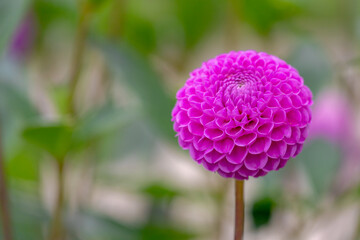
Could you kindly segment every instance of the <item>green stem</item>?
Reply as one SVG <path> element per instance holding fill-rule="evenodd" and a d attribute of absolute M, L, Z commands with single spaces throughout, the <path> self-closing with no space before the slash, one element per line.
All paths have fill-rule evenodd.
<path fill-rule="evenodd" d="M 63 222 L 63 216 L 64 194 L 64 161 L 60 160 L 56 160 L 57 166 L 57 192 L 58 190 L 55 208 L 53 215 L 52 221 L 50 225 L 49 235 L 48 236 L 48 240 L 61 240 L 65 239 L 65 230 Z"/>
<path fill-rule="evenodd" d="M 1 141 L 0 142 L 0 200 L 1 216 L 4 240 L 12 240 L 11 222 L 9 206 L 8 199 L 8 192 L 6 182 L 5 171 L 4 166 L 4 162 L 3 158 Z M 1 136 L 0 139 L 1 140 Z"/>
<path fill-rule="evenodd" d="M 244 228 L 244 181 L 235 180 L 235 234 L 234 239 L 237 240 L 243 240 Z"/>
<path fill-rule="evenodd" d="M 87 35 L 91 10 L 91 6 L 89 2 L 86 2 L 82 4 L 79 21 L 77 28 L 75 40 L 74 45 L 74 49 L 70 67 L 71 67 L 69 79 L 69 87 L 68 106 L 68 110 L 71 117 L 74 118 L 76 117 L 75 105 L 75 101 L 76 87 L 77 87 L 81 71 L 82 60 L 84 55 L 86 35 Z M 64 181 L 64 177 L 65 173 L 64 168 L 64 163 L 65 159 L 56 159 L 57 169 L 58 174 L 57 185 L 58 183 L 57 192 L 58 190 L 57 196 L 56 203 L 49 231 L 48 240 L 64 240 L 66 236 L 66 229 L 63 222 L 64 193 L 65 184 Z"/>
<path fill-rule="evenodd" d="M 68 107 L 69 113 L 72 117 L 76 115 L 74 98 L 75 98 L 76 88 L 77 87 L 81 71 L 81 66 L 85 48 L 85 44 L 86 36 L 88 31 L 91 8 L 91 5 L 87 2 L 85 2 L 82 7 L 79 21 L 76 33 L 74 48 L 73 54 L 71 62 L 71 67 L 69 81 L 69 88 Z"/>
<path fill-rule="evenodd" d="M 238 31 L 240 27 L 238 23 L 238 19 L 236 19 L 236 12 L 240 7 L 240 3 L 235 0 L 231 0 L 227 1 L 227 8 L 226 10 L 227 12 L 225 20 L 226 21 L 225 28 L 225 49 L 230 51 L 235 50 L 237 49 L 238 43 Z"/>

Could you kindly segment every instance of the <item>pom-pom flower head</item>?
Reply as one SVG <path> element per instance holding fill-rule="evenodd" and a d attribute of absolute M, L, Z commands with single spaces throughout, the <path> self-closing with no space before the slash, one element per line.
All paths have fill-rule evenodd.
<path fill-rule="evenodd" d="M 177 93 L 177 101 L 172 113 L 172 119 L 179 143 L 182 148 L 188 149 L 193 159 L 210 171 L 216 172 L 224 177 L 242 180 L 250 176 L 257 177 L 266 175 L 270 171 L 284 167 L 288 160 L 296 156 L 301 150 L 308 133 L 308 126 L 311 120 L 310 106 L 312 102 L 312 94 L 308 87 L 304 85 L 303 80 L 296 69 L 277 57 L 262 52 L 250 51 L 240 51 L 220 55 L 203 63 L 202 67 L 193 71 L 183 87 Z"/>

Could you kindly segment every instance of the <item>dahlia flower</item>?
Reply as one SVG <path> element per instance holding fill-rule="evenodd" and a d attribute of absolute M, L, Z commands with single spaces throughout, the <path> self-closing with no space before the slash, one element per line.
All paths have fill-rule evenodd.
<path fill-rule="evenodd" d="M 229 53 L 220 55 L 203 63 L 201 67 L 190 73 L 190 77 L 176 95 L 177 101 L 172 112 L 172 118 L 179 144 L 182 148 L 189 150 L 191 157 L 209 171 L 216 172 L 223 177 L 241 180 L 247 179 L 251 176 L 255 177 L 264 176 L 269 172 L 284 167 L 288 160 L 296 156 L 301 150 L 308 133 L 308 126 L 311 120 L 312 93 L 304 83 L 297 70 L 279 58 L 266 53 L 249 50 Z"/>

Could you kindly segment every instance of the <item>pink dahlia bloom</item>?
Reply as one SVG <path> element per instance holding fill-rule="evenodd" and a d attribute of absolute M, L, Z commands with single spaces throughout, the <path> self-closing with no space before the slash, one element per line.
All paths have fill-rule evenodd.
<path fill-rule="evenodd" d="M 183 87 L 177 93 L 177 101 L 172 113 L 172 119 L 179 143 L 182 148 L 188 149 L 193 159 L 210 171 L 216 172 L 226 178 L 246 179 L 250 176 L 257 177 L 266 175 L 269 171 L 281 169 L 290 158 L 295 157 L 301 150 L 308 133 L 308 126 L 311 119 L 310 105 L 312 104 L 312 94 L 308 87 L 304 85 L 302 78 L 296 70 L 281 59 L 263 52 L 249 51 L 240 51 L 220 55 L 203 63 L 202 67 L 193 71 Z"/>

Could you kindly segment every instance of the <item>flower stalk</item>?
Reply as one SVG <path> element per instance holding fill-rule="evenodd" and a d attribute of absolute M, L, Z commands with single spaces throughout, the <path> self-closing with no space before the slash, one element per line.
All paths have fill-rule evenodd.
<path fill-rule="evenodd" d="M 235 231 L 234 240 L 243 240 L 244 228 L 244 180 L 235 180 Z"/>
<path fill-rule="evenodd" d="M 242 240 L 244 235 L 244 218 L 245 220 L 244 213 L 244 180 L 235 180 L 235 235 L 234 239 L 237 240 Z"/>

